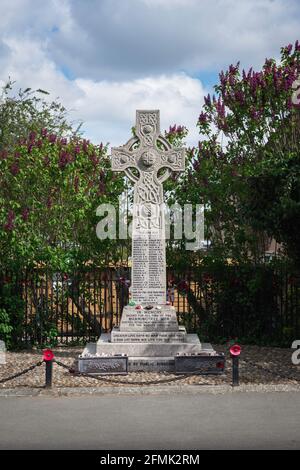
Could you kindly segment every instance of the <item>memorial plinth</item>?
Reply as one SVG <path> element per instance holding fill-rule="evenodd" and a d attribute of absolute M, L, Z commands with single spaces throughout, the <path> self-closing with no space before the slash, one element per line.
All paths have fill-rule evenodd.
<path fill-rule="evenodd" d="M 84 361 L 88 358 L 93 358 L 93 368 L 98 358 L 108 357 L 108 363 L 114 365 L 114 358 L 121 355 L 128 357 L 128 371 L 166 370 L 175 372 L 175 359 L 179 354 L 187 356 L 194 355 L 199 359 L 189 362 L 189 370 L 195 362 L 198 368 L 202 358 L 216 356 L 215 352 L 209 344 L 201 344 L 197 335 L 187 333 L 184 327 L 178 325 L 175 307 L 166 304 L 166 266 L 165 243 L 165 215 L 162 183 L 169 177 L 172 171 L 179 172 L 185 169 L 185 149 L 172 146 L 160 133 L 159 111 L 143 111 L 137 111 L 136 119 L 135 134 L 124 146 L 112 148 L 111 160 L 113 171 L 122 171 L 134 184 L 134 195 L 132 233 L 132 257 L 131 298 L 135 305 L 124 307 L 120 324 L 108 334 L 102 334 L 98 342 L 87 346 L 79 360 L 79 370 L 84 371 Z"/>
<path fill-rule="evenodd" d="M 175 307 L 166 305 L 153 306 L 150 310 L 143 309 L 138 310 L 133 306 L 126 306 L 123 311 L 120 326 L 113 328 L 112 333 L 102 334 L 98 342 L 88 344 L 83 353 L 83 358 L 94 357 L 113 356 L 124 355 L 128 357 L 128 371 L 175 371 L 175 359 L 177 355 L 194 356 L 198 355 L 198 362 L 208 357 L 214 357 L 216 354 L 210 344 L 201 344 L 197 334 L 187 334 L 185 328 L 178 325 Z M 82 367 L 79 360 L 79 371 Z"/>

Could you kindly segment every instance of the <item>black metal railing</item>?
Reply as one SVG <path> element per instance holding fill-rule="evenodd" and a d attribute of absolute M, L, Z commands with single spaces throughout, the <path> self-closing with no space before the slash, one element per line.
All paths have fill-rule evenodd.
<path fill-rule="evenodd" d="M 283 268 L 272 268 L 267 265 L 260 266 L 226 266 L 210 269 L 199 267 L 185 272 L 168 269 L 168 299 L 175 306 L 179 321 L 184 324 L 190 332 L 197 332 L 204 340 L 223 341 L 236 337 L 241 341 L 281 344 L 300 337 L 299 307 L 300 287 L 300 278 L 298 274 Z M 7 311 L 12 327 L 12 344 L 23 343 L 71 343 L 93 341 L 103 332 L 109 332 L 114 325 L 119 324 L 123 307 L 128 301 L 128 288 L 130 280 L 130 268 L 87 269 L 71 273 L 53 272 L 46 269 L 39 269 L 0 273 L 0 309 Z"/>

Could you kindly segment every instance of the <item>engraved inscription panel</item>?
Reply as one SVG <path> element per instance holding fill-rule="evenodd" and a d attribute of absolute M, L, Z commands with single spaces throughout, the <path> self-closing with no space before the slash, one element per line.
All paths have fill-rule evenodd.
<path fill-rule="evenodd" d="M 97 374 L 127 374 L 128 368 L 128 357 L 117 357 L 113 356 L 111 357 L 101 357 L 83 358 L 79 358 L 79 368 L 80 372 L 84 373 Z"/>

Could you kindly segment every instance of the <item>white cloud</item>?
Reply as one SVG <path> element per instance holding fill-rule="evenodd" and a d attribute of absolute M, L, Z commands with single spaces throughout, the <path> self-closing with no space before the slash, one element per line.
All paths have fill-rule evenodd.
<path fill-rule="evenodd" d="M 259 66 L 266 56 L 277 55 L 280 47 L 296 39 L 299 33 L 300 9 L 298 0 L 214 0 L 184 0 L 90 0 L 86 3 L 79 0 L 68 0 L 69 8 L 64 10 L 64 15 L 68 19 L 49 40 L 49 53 L 56 63 L 66 65 L 77 76 L 99 79 L 125 79 L 165 73 L 177 73 L 179 69 L 191 74 L 211 70 L 217 71 L 231 63 L 240 60 L 245 67 L 252 65 Z"/>
<path fill-rule="evenodd" d="M 109 142 L 113 145 L 120 145 L 130 138 L 130 130 L 134 122 L 136 109 L 161 109 L 161 116 L 162 130 L 168 129 L 169 125 L 177 124 L 184 125 L 191 131 L 188 139 L 189 145 L 195 145 L 197 141 L 197 131 L 195 126 L 202 103 L 205 91 L 200 81 L 182 73 L 142 78 L 134 80 L 116 81 L 95 81 L 91 79 L 82 79 L 68 80 L 56 66 L 47 56 L 45 45 L 28 39 L 22 41 L 15 39 L 5 39 L 5 45 L 10 49 L 10 55 L 5 68 L 1 69 L 3 78 L 10 76 L 16 80 L 18 86 L 36 88 L 42 88 L 50 92 L 52 98 L 59 97 L 63 103 L 71 112 L 71 116 L 75 121 L 83 120 L 85 136 L 95 142 Z"/>
<path fill-rule="evenodd" d="M 190 145 L 196 144 L 198 138 L 197 131 L 195 126 L 202 103 L 205 91 L 200 81 L 192 78 L 183 74 L 166 75 L 121 82 L 110 82 L 106 81 L 98 82 L 83 79 L 75 81 L 78 88 L 83 92 L 78 100 L 74 104 L 77 114 L 81 116 L 86 123 L 86 127 L 93 130 L 93 138 L 103 138 L 105 134 L 108 140 L 114 144 L 123 144 L 130 136 L 130 129 L 134 122 L 136 109 L 161 109 L 161 123 L 162 129 L 168 129 L 169 125 L 177 124 L 184 125 L 190 130 L 188 141 Z M 99 126 L 98 133 L 95 126 Z"/>
<path fill-rule="evenodd" d="M 50 92 L 52 98 L 58 96 L 66 107 L 72 110 L 73 119 L 83 119 L 87 137 L 96 142 L 103 140 L 119 145 L 128 139 L 137 108 L 157 108 L 161 110 L 162 129 L 175 123 L 187 126 L 191 131 L 188 143 L 192 145 L 199 139 L 195 124 L 202 105 L 205 92 L 203 84 L 193 76 L 214 74 L 231 63 L 241 60 L 242 66 L 260 66 L 265 57 L 277 56 L 281 46 L 294 41 L 299 33 L 300 8 L 298 0 L 224 0 L 138 0 L 49 0 L 45 3 L 38 0 L 2 0 L 0 23 L 0 81 L 5 81 L 10 76 L 17 81 L 18 87 L 43 88 Z"/>

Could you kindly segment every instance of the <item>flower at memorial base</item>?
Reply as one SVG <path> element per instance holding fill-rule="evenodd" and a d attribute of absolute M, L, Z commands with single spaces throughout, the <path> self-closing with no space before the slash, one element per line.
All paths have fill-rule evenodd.
<path fill-rule="evenodd" d="M 142 305 L 138 305 L 134 308 L 137 310 L 142 310 L 143 306 L 142 308 Z"/>
<path fill-rule="evenodd" d="M 239 356 L 241 352 L 241 347 L 237 344 L 235 344 L 230 347 L 230 354 L 233 356 Z"/>
<path fill-rule="evenodd" d="M 46 361 L 52 361 L 54 357 L 54 354 L 52 350 L 51 349 L 47 349 L 43 351 L 43 360 Z"/>
<path fill-rule="evenodd" d="M 218 369 L 224 369 L 224 365 L 225 365 L 223 361 L 219 361 L 221 362 L 217 362 L 216 367 Z"/>
<path fill-rule="evenodd" d="M 135 304 L 134 300 L 130 300 L 129 302 L 129 306 L 135 306 Z"/>

